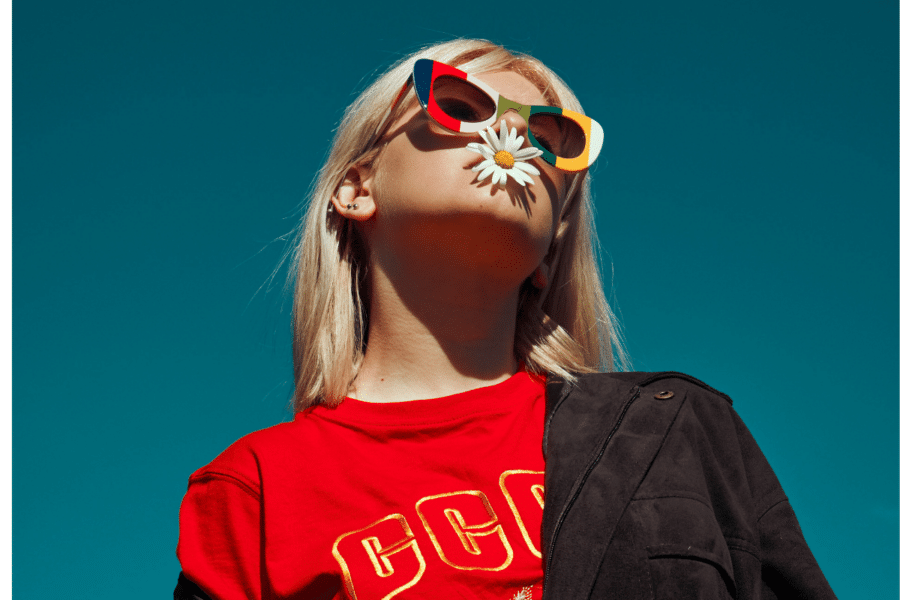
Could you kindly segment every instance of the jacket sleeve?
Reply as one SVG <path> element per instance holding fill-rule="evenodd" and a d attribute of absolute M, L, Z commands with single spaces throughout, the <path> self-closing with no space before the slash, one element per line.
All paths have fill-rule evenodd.
<path fill-rule="evenodd" d="M 753 493 L 754 511 L 757 522 L 762 581 L 762 597 L 769 599 L 835 599 L 834 594 L 805 540 L 796 516 L 771 467 L 747 428 L 738 416 L 732 411 L 733 418 L 749 484 Z"/>
<path fill-rule="evenodd" d="M 215 600 L 238 599 L 259 600 L 261 596 L 260 556 L 261 552 L 260 513 L 259 496 L 253 487 L 233 474 L 202 470 L 191 477 L 188 489 L 181 506 L 179 539 L 177 553 L 183 571 L 175 594 L 189 599 L 208 598 Z"/>
<path fill-rule="evenodd" d="M 211 600 L 211 598 L 197 585 L 185 577 L 183 572 L 179 574 L 178 581 L 173 596 L 173 600 Z"/>

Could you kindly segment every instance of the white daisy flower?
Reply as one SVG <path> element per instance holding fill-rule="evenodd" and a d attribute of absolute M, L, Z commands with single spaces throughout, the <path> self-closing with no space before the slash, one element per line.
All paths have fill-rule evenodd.
<path fill-rule="evenodd" d="M 508 175 L 521 185 L 533 184 L 534 180 L 529 175 L 539 175 L 539 170 L 535 167 L 524 162 L 542 155 L 542 151 L 534 147 L 522 148 L 524 137 L 518 136 L 515 126 L 508 132 L 505 120 L 501 120 L 499 139 L 492 126 L 478 132 L 487 144 L 469 143 L 466 148 L 483 156 L 485 160 L 472 168 L 474 172 L 482 171 L 476 180 L 482 181 L 490 175 L 492 179 L 492 184 L 506 185 Z"/>

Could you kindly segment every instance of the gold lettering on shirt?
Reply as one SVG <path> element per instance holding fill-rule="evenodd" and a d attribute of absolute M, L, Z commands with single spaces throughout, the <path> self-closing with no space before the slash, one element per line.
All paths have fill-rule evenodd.
<path fill-rule="evenodd" d="M 498 518 L 484 493 L 476 490 L 467 490 L 425 497 L 416 502 L 416 510 L 439 556 L 447 564 L 460 570 L 476 570 L 499 571 L 507 568 L 513 559 L 513 551 Z"/>
<path fill-rule="evenodd" d="M 425 561 L 406 519 L 400 514 L 392 514 L 363 528 L 343 534 L 333 543 L 332 554 L 340 565 L 345 588 L 352 600 L 367 600 L 372 599 L 387 600 L 418 583 L 425 570 Z"/>
<path fill-rule="evenodd" d="M 378 538 L 371 537 L 362 539 L 362 543 L 368 555 L 370 560 L 375 568 L 376 574 L 381 577 L 387 577 L 395 573 L 388 557 L 384 555 Z"/>
<path fill-rule="evenodd" d="M 531 553 L 538 558 L 543 557 L 539 549 L 542 513 L 544 505 L 544 473 L 539 471 L 519 470 L 509 470 L 502 473 L 499 480 L 501 490 L 514 515 L 519 529 Z"/>

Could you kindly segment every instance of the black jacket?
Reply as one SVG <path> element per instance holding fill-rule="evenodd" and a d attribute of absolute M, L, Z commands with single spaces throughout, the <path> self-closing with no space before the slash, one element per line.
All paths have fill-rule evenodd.
<path fill-rule="evenodd" d="M 581 376 L 572 387 L 552 378 L 548 382 L 544 450 L 546 461 L 542 540 L 545 575 L 544 600 L 719 599 L 754 600 L 835 598 L 805 541 L 796 518 L 770 466 L 725 395 L 681 373 L 616 373 Z M 209 596 L 181 575 L 174 596 L 176 600 L 200 600 Z"/>
<path fill-rule="evenodd" d="M 573 387 L 551 379 L 547 393 L 545 501 L 542 529 L 545 600 L 724 598 L 747 600 L 835 598 L 806 543 L 796 518 L 775 475 L 748 430 L 732 408 L 730 398 L 690 377 L 679 373 L 618 373 L 583 376 Z"/>

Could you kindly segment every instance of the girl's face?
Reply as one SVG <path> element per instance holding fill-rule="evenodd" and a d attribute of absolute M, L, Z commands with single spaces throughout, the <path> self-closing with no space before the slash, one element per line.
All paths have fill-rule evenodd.
<path fill-rule="evenodd" d="M 469 142 L 484 142 L 477 134 L 460 134 L 444 131 L 416 104 L 393 124 L 386 133 L 384 145 L 368 181 L 376 212 L 362 227 L 371 251 L 386 259 L 411 255 L 430 256 L 448 269 L 456 268 L 483 271 L 485 275 L 520 284 L 538 265 L 548 250 L 559 214 L 564 184 L 563 173 L 538 158 L 527 162 L 540 170 L 540 176 L 533 176 L 535 183 L 524 187 L 509 178 L 505 188 L 492 185 L 489 177 L 480 183 L 471 168 L 484 160 L 482 156 L 465 148 Z M 523 104 L 546 104 L 536 86 L 519 74 L 510 70 L 477 75 L 504 96 Z M 501 116 L 509 129 L 516 128 L 518 135 L 525 135 L 526 123 L 517 113 L 510 111 Z M 499 120 L 493 127 L 499 132 Z"/>

